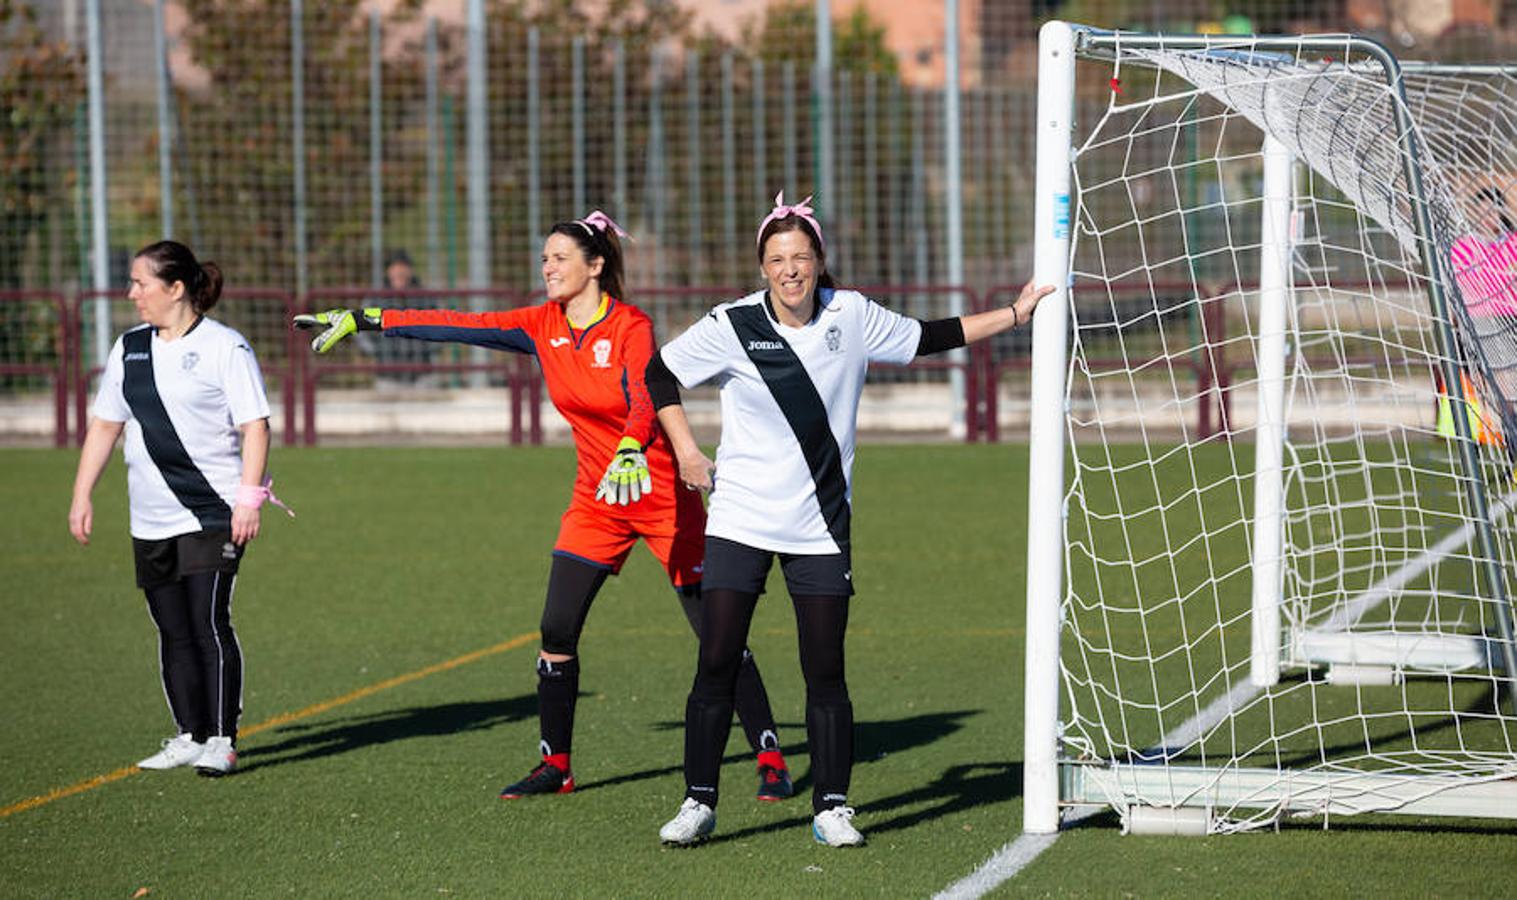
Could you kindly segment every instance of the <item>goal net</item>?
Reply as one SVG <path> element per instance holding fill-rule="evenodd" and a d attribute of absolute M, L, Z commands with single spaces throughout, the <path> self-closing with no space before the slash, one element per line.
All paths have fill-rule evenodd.
<path fill-rule="evenodd" d="M 1517 86 L 1504 70 L 1398 69 L 1378 45 L 1350 37 L 1179 39 L 1106 33 L 1051 22 L 1040 46 L 1038 282 L 1069 285 L 1038 312 L 1035 326 L 1028 594 L 1027 830 L 1049 831 L 1072 806 L 1113 806 L 1131 830 L 1227 832 L 1274 824 L 1287 817 L 1380 812 L 1517 817 L 1517 681 L 1513 680 L 1512 565 L 1517 533 L 1513 401 L 1517 399 L 1517 239 L 1506 194 L 1517 193 Z"/>

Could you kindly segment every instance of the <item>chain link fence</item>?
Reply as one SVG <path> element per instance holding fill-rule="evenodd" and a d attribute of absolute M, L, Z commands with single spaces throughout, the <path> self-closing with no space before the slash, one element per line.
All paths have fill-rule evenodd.
<path fill-rule="evenodd" d="M 407 289 L 416 302 L 464 301 L 488 309 L 488 291 L 534 291 L 541 238 L 552 224 L 601 207 L 634 233 L 626 246 L 630 301 L 669 302 L 678 291 L 719 284 L 687 299 L 702 308 L 760 286 L 752 231 L 781 188 L 794 201 L 812 193 L 828 238 L 829 265 L 843 284 L 889 286 L 878 299 L 911 315 L 955 313 L 1030 272 L 1036 27 L 1052 15 L 1107 26 L 1178 30 L 1360 31 L 1378 35 L 1406 55 L 1455 60 L 1509 60 L 1517 17 L 1496 0 L 1476 0 L 1439 12 L 1418 4 L 1279 1 L 1146 3 L 1133 0 L 901 3 L 868 0 L 830 5 L 830 66 L 817 66 L 817 4 L 800 0 L 742 0 L 724 4 L 486 0 L 471 21 L 468 3 L 343 0 L 14 0 L 0 5 L 0 101 L 8 110 L 0 146 L 0 289 L 78 294 L 121 286 L 133 250 L 168 235 L 221 264 L 231 287 L 285 292 L 302 309 L 336 289 Z M 27 335 L 0 342 L 0 366 L 25 365 L 55 326 L 6 305 L 6 330 Z M 81 367 L 96 367 L 117 326 L 106 303 L 79 308 Z M 0 402 L 46 402 L 45 376 L 6 374 Z M 368 389 L 384 372 L 366 370 L 331 376 L 323 385 Z M 946 386 L 966 370 L 961 360 L 911 377 Z M 440 390 L 478 384 L 477 372 L 434 372 Z M 459 354 L 435 350 L 394 364 L 461 365 Z M 284 333 L 255 338 L 262 359 L 286 353 Z M 89 52 L 91 30 L 98 27 L 100 78 L 92 92 Z M 415 280 L 391 284 L 385 269 L 404 255 Z M 658 313 L 660 339 L 672 338 L 677 317 Z M 909 289 L 947 284 L 971 293 Z M 957 30 L 944 27 L 948 9 L 957 9 Z"/>

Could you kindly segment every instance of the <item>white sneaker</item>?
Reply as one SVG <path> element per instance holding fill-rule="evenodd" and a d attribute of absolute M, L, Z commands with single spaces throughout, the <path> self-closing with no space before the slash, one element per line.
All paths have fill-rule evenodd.
<path fill-rule="evenodd" d="M 137 763 L 138 768 L 152 770 L 164 770 L 191 764 L 197 761 L 204 751 L 204 745 L 194 741 L 192 733 L 184 733 L 163 741 L 161 751 Z"/>
<path fill-rule="evenodd" d="M 663 826 L 660 831 L 660 839 L 665 843 L 679 845 L 691 845 L 706 839 L 714 831 L 716 820 L 714 809 L 691 798 L 686 797 L 675 817 Z"/>
<path fill-rule="evenodd" d="M 206 742 L 202 753 L 193 763 L 199 775 L 218 776 L 232 773 L 236 769 L 237 757 L 230 738 L 223 736 L 212 736 Z"/>
<path fill-rule="evenodd" d="M 833 847 L 862 846 L 865 842 L 865 837 L 850 822 L 856 812 L 852 807 L 840 806 L 822 811 L 814 816 L 813 825 L 813 836 L 817 842 Z"/>

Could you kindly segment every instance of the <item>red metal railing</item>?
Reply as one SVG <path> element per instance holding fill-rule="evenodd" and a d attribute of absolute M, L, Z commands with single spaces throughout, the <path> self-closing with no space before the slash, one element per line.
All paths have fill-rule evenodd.
<path fill-rule="evenodd" d="M 420 362 L 353 361 L 350 353 L 318 357 L 308 348 L 309 335 L 293 329 L 291 319 L 298 311 L 412 301 L 433 306 L 448 302 L 463 308 L 471 298 L 484 299 L 496 308 L 513 308 L 541 300 L 541 292 L 489 289 L 380 290 L 366 287 L 312 290 L 303 299 L 280 289 L 234 288 L 223 292 L 223 303 L 211 314 L 242 332 L 255 345 L 264 374 L 279 383 L 284 444 L 317 443 L 316 389 L 323 380 L 346 374 L 433 373 L 494 373 L 504 378 L 509 391 L 511 444 L 542 443 L 543 381 L 534 359 L 515 353 L 485 362 Z M 111 340 L 138 321 L 121 291 L 83 291 L 70 296 L 57 291 L 0 291 L 0 303 L 44 302 L 57 310 L 51 340 L 56 342 L 56 357 L 45 362 L 0 363 L 0 375 L 49 377 L 53 380 L 55 413 L 54 443 L 61 447 L 83 439 L 93 385 L 101 370 L 84 341 L 93 330 L 94 300 L 105 299 L 111 312 L 105 327 Z M 994 364 L 988 344 L 971 346 L 964 361 L 935 356 L 911 363 L 911 370 L 960 371 L 964 374 L 966 440 L 996 439 L 993 381 L 1006 363 Z M 631 300 L 656 320 L 656 339 L 662 344 L 717 304 L 744 295 L 745 289 L 725 286 L 691 287 L 640 287 L 630 290 Z M 966 314 L 985 308 L 976 292 L 962 285 L 864 285 L 859 291 L 899 309 L 892 299 L 921 298 L 923 308 L 900 310 L 926 319 L 947 315 L 949 296 L 961 296 Z"/>
<path fill-rule="evenodd" d="M 1195 377 L 1197 401 L 1197 437 L 1202 440 L 1217 436 L 1230 436 L 1231 406 L 1231 382 L 1235 367 L 1226 359 L 1226 333 L 1225 298 L 1235 292 L 1220 292 L 1207 285 L 1197 286 L 1191 283 L 1145 284 L 1133 288 L 1142 293 L 1137 296 L 1179 296 L 1205 294 L 1200 300 L 1201 313 L 1197 320 L 1200 342 L 1197 350 L 1173 361 L 1178 365 L 1191 370 Z M 1031 368 L 1030 351 L 998 358 L 988 343 L 981 358 L 987 439 L 992 443 L 1000 440 L 998 403 L 1000 379 L 1006 372 Z M 1082 363 L 1092 371 L 1117 371 L 1133 365 L 1131 360 L 1118 356 L 1086 356 Z M 986 308 L 1006 305 L 1015 300 L 1021 289 L 1017 284 L 992 287 L 986 294 Z M 1120 285 L 1112 285 L 1113 293 L 1124 293 Z M 1030 346 L 1030 330 L 1024 340 Z"/>
<path fill-rule="evenodd" d="M 72 332 L 66 299 L 63 295 L 44 291 L 0 291 L 0 305 L 47 304 L 54 312 L 51 334 L 57 342 L 51 360 L 35 362 L 0 362 L 0 376 L 11 377 L 41 376 L 52 379 L 54 403 L 54 446 L 61 447 L 67 446 L 69 441 L 68 400 Z"/>

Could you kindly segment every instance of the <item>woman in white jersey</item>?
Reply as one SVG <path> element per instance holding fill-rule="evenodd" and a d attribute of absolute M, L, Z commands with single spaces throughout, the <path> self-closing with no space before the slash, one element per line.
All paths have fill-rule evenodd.
<path fill-rule="evenodd" d="M 846 800 L 852 766 L 853 716 L 844 674 L 844 637 L 853 587 L 850 556 L 850 484 L 858 404 L 869 362 L 905 364 L 918 355 L 946 351 L 1025 323 L 1049 288 L 1025 287 L 1013 306 L 975 315 L 927 322 L 898 315 L 855 291 L 838 289 L 827 271 L 824 241 L 809 204 L 785 205 L 781 194 L 758 230 L 758 258 L 769 289 L 720 306 L 662 349 L 650 363 L 646 382 L 688 488 L 711 489 L 702 597 L 705 614 L 696 677 L 686 705 L 685 798 L 676 816 L 659 831 L 662 841 L 691 845 L 714 830 L 719 768 L 731 722 L 734 682 L 755 607 L 774 557 L 778 555 L 796 615 L 801 665 L 807 688 L 806 720 L 813 775 L 813 836 L 831 847 L 862 844 Z M 679 388 L 713 381 L 720 389 L 722 432 L 715 465 L 702 454 L 679 403 Z"/>
<path fill-rule="evenodd" d="M 145 323 L 118 337 L 107 360 L 80 457 L 69 516 L 70 531 L 80 544 L 88 544 L 92 528 L 92 492 L 123 430 L 136 579 L 158 631 L 163 689 L 178 731 L 158 752 L 137 764 L 147 770 L 192 765 L 203 775 L 224 775 L 236 769 L 235 741 L 241 706 L 242 658 L 229 613 L 239 563 L 246 544 L 260 533 L 260 505 L 270 496 L 264 477 L 269 445 L 269 408 L 257 360 L 244 336 L 205 315 L 218 301 L 223 278 L 215 263 L 200 263 L 185 245 L 165 240 L 143 248 L 131 262 L 129 295 Z"/>

